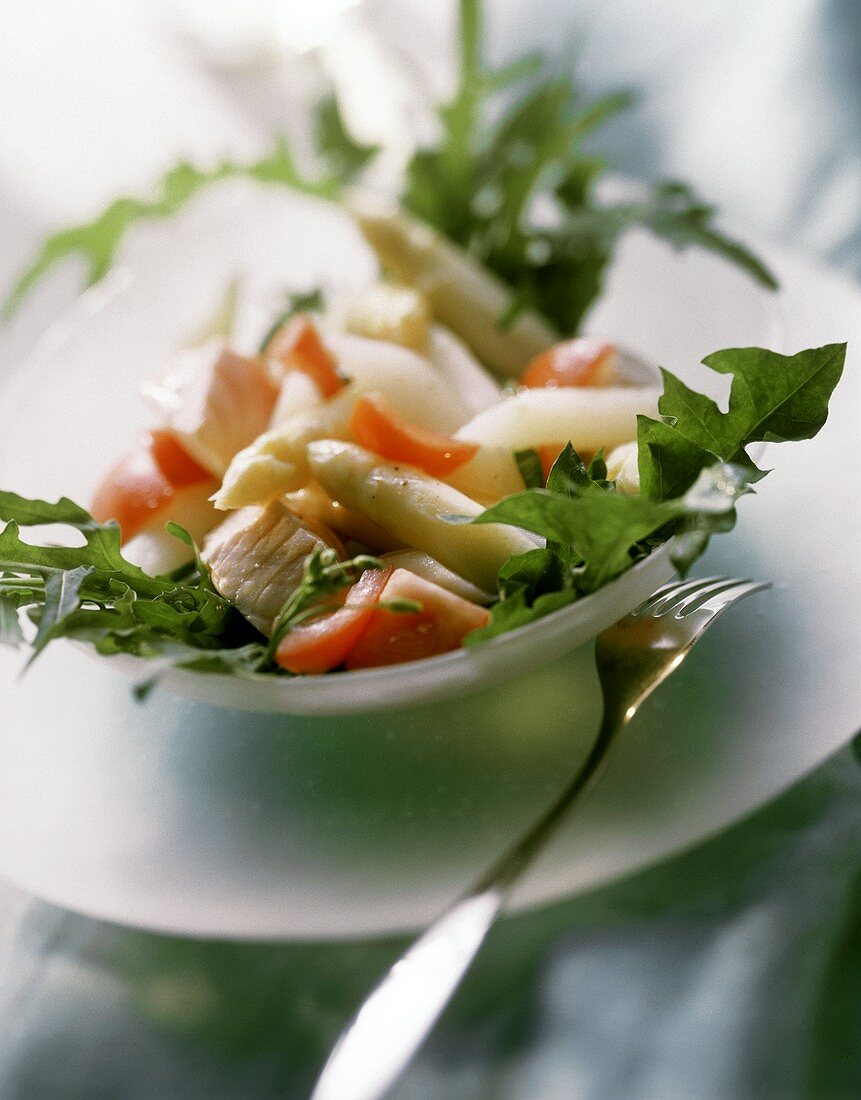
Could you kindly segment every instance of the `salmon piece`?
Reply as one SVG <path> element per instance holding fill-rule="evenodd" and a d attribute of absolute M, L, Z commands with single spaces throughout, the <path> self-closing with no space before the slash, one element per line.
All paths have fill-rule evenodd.
<path fill-rule="evenodd" d="M 221 479 L 235 454 L 247 446 L 268 427 L 278 396 L 278 387 L 269 375 L 261 359 L 245 357 L 231 350 L 222 340 L 212 340 L 199 347 L 180 354 L 172 371 L 161 382 L 145 388 L 145 395 L 162 417 L 162 426 L 170 430 L 189 454 L 210 473 Z"/>
<path fill-rule="evenodd" d="M 238 509 L 207 536 L 201 557 L 210 572 L 214 586 L 248 621 L 265 635 L 271 635 L 275 620 L 287 599 L 300 583 L 306 558 L 316 548 L 333 548 L 341 552 L 337 539 L 319 525 L 311 526 L 301 521 L 279 502 L 265 507 L 249 507 Z"/>

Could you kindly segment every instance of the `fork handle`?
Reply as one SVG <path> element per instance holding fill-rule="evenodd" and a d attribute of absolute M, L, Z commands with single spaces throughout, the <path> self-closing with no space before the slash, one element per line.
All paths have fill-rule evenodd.
<path fill-rule="evenodd" d="M 588 756 L 566 788 L 526 833 L 483 873 L 473 886 L 424 932 L 392 966 L 345 1028 L 322 1071 L 311 1100 L 378 1100 L 394 1084 L 424 1042 L 462 980 L 509 897 L 512 888 L 535 859 L 572 807 L 584 799 L 605 767 L 625 719 L 605 712 L 599 732 Z"/>

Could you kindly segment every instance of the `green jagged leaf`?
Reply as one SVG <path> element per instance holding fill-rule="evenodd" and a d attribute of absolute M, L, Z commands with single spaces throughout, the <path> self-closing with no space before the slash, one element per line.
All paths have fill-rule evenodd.
<path fill-rule="evenodd" d="M 18 605 L 16 600 L 4 595 L 0 595 L 0 643 L 15 649 L 24 644 L 24 636 L 20 623 L 18 613 Z"/>
<path fill-rule="evenodd" d="M 520 527 L 545 537 L 549 542 L 572 548 L 576 556 L 583 562 L 578 585 L 583 591 L 593 591 L 623 571 L 631 562 L 629 551 L 633 544 L 649 536 L 683 514 L 683 508 L 678 505 L 600 491 L 570 497 L 534 488 L 506 498 L 484 511 L 474 523 L 505 523 Z"/>
<path fill-rule="evenodd" d="M 666 500 L 682 494 L 691 483 L 691 477 L 714 460 L 714 456 L 688 439 L 669 424 L 638 414 L 638 450 L 641 494 L 651 499 Z"/>
<path fill-rule="evenodd" d="M 698 200 L 691 189 L 683 183 L 672 182 L 656 185 L 649 201 L 636 209 L 635 223 L 641 225 L 678 248 L 696 245 L 713 252 L 740 267 L 761 284 L 775 290 L 778 284 L 773 274 L 752 252 L 739 242 L 720 233 L 713 224 L 715 208 Z"/>
<path fill-rule="evenodd" d="M 468 635 L 465 644 L 474 645 L 526 624 L 574 601 L 580 594 L 574 583 L 574 575 L 569 565 L 550 547 L 534 549 L 512 557 L 501 568 L 498 580 L 500 599 L 491 609 L 490 623 Z"/>
<path fill-rule="evenodd" d="M 32 643 L 31 662 L 53 638 L 62 634 L 66 620 L 79 608 L 81 601 L 80 595 L 81 585 L 92 571 L 91 567 L 80 566 L 74 569 L 50 572 L 45 578 L 44 603 L 40 611 L 37 633 Z"/>
<path fill-rule="evenodd" d="M 524 483 L 525 488 L 539 488 L 544 487 L 545 481 L 540 455 L 535 449 L 530 448 L 515 452 L 514 457 Z"/>
<path fill-rule="evenodd" d="M 586 493 L 593 492 L 602 488 L 597 480 L 587 468 L 582 458 L 569 441 L 558 455 L 548 475 L 546 487 L 549 491 L 565 497 L 578 497 Z"/>
<path fill-rule="evenodd" d="M 483 9 L 478 0 L 459 0 L 458 85 L 452 100 L 440 108 L 441 138 L 435 147 L 419 150 L 407 165 L 402 196 L 404 206 L 470 251 L 511 286 L 514 300 L 503 321 L 510 325 L 520 310 L 536 310 L 563 335 L 576 332 L 600 290 L 619 235 L 630 226 L 641 225 L 679 248 L 695 245 L 716 252 L 768 287 L 776 285 L 772 274 L 742 244 L 721 234 L 714 224 L 714 209 L 698 200 L 685 185 L 674 182 L 658 184 L 645 201 L 607 206 L 596 202 L 594 186 L 607 164 L 581 147 L 583 139 L 632 102 L 625 91 L 588 104 L 582 100 L 573 81 L 565 75 L 541 75 L 548 67 L 539 55 L 529 55 L 493 72 L 483 65 Z M 334 96 L 326 96 L 316 107 L 314 128 L 318 154 L 328 171 L 314 178 L 301 172 L 283 136 L 265 158 L 244 165 L 229 160 L 208 170 L 184 163 L 168 171 L 147 199 L 120 198 L 90 222 L 58 232 L 47 239 L 32 264 L 19 276 L 3 307 L 9 317 L 40 278 L 67 258 L 80 257 L 87 266 L 86 281 L 94 284 L 111 268 L 127 231 L 143 219 L 171 217 L 205 187 L 228 178 L 242 177 L 284 185 L 334 200 L 379 151 L 351 137 Z M 554 207 L 555 229 L 532 214 L 537 198 Z M 500 113 L 493 97 L 508 95 L 507 108 Z"/>
<path fill-rule="evenodd" d="M 82 259 L 86 266 L 85 280 L 88 286 L 97 283 L 113 266 L 118 251 L 128 231 L 142 220 L 170 218 L 208 186 L 228 179 L 244 177 L 262 182 L 283 185 L 324 198 L 335 199 L 340 194 L 342 180 L 335 176 L 309 178 L 300 172 L 285 138 L 277 138 L 272 151 L 260 159 L 245 164 L 227 160 L 210 169 L 202 169 L 184 162 L 169 170 L 155 186 L 151 198 L 119 198 L 92 221 L 59 231 L 46 239 L 35 258 L 17 279 L 4 303 L 3 314 L 7 318 L 13 314 L 36 283 L 58 264 L 75 257 Z"/>
<path fill-rule="evenodd" d="M 739 266 L 765 286 L 775 287 L 774 277 L 748 249 L 716 228 L 713 208 L 701 202 L 687 186 L 674 182 L 657 184 L 642 201 L 605 204 L 596 200 L 595 185 L 607 166 L 604 160 L 583 149 L 583 140 L 633 101 L 629 93 L 621 92 L 589 104 L 583 101 L 569 76 L 546 73 L 550 68 L 534 55 L 505 69 L 505 86 L 519 85 L 501 112 L 494 101 L 500 82 L 482 66 L 482 8 L 473 0 L 462 0 L 460 7 L 460 57 L 458 86 L 452 99 L 439 110 L 442 137 L 436 146 L 419 150 L 408 164 L 402 202 L 407 209 L 464 247 L 510 285 L 514 299 L 499 324 L 509 326 L 521 311 L 535 310 L 563 335 L 577 332 L 587 311 L 599 294 L 619 236 L 632 226 L 642 226 L 679 248 L 693 245 L 711 250 Z"/>
<path fill-rule="evenodd" d="M 9 492 L 0 492 L 0 518 L 6 525 L 0 532 L 0 593 L 4 606 L 25 610 L 36 627 L 31 660 L 58 636 L 90 641 L 100 652 L 159 657 L 177 653 L 186 660 L 190 653 L 242 645 L 253 631 L 214 589 L 202 567 L 192 566 L 181 580 L 174 576 L 152 577 L 127 561 L 121 553 L 119 529 L 115 523 L 100 524 L 82 508 L 66 498 L 54 503 L 28 499 Z M 20 528 L 38 528 L 46 525 L 68 527 L 83 537 L 84 545 L 40 544 L 32 532 L 23 540 Z M 186 532 L 174 525 L 172 531 L 194 546 Z M 7 622 L 7 633 L 15 629 Z"/>
<path fill-rule="evenodd" d="M 472 639 L 476 642 L 526 622 L 608 582 L 673 534 L 672 560 L 682 575 L 704 551 L 712 535 L 731 530 L 736 523 L 736 504 L 765 474 L 751 462 L 744 449 L 757 440 L 810 439 L 826 421 L 829 399 L 841 375 L 846 346 L 830 345 L 785 356 L 759 349 L 730 349 L 712 354 L 704 362 L 713 369 L 733 376 L 727 412 L 664 371 L 664 392 L 658 404 L 664 420 L 639 417 L 641 495 L 616 494 L 606 480 L 603 459 L 586 466 L 570 443 L 559 454 L 544 489 L 533 488 L 508 497 L 486 510 L 473 523 L 503 522 L 529 530 L 545 538 L 547 547 L 510 560 L 499 575 L 500 602 L 493 608 L 493 620 Z"/>
<path fill-rule="evenodd" d="M 350 134 L 345 124 L 337 99 L 333 94 L 323 98 L 315 109 L 315 134 L 317 150 L 326 162 L 333 176 L 346 183 L 356 177 L 379 152 L 379 146 L 358 143 Z"/>
<path fill-rule="evenodd" d="M 706 357 L 704 364 L 717 372 L 732 376 L 728 410 L 724 413 L 712 399 L 695 392 L 667 371 L 663 371 L 664 390 L 658 406 L 662 421 L 642 416 L 637 419 L 641 492 L 652 499 L 666 499 L 683 493 L 695 480 L 701 470 L 717 461 L 746 465 L 751 483 L 762 476 L 746 453 L 746 448 L 754 442 L 811 439 L 826 421 L 829 399 L 842 374 L 846 348 L 844 344 L 832 344 L 788 356 L 758 348 L 726 349 Z"/>

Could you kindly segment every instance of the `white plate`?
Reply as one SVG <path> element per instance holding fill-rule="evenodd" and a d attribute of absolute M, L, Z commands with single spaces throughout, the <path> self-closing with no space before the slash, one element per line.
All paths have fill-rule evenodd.
<path fill-rule="evenodd" d="M 599 701 L 588 645 L 491 689 L 444 704 L 350 718 L 289 717 L 228 711 L 157 692 L 144 707 L 131 703 L 125 678 L 63 645 L 43 656 L 20 685 L 13 683 L 16 660 L 4 653 L 0 786 L 0 872 L 54 901 L 108 919 L 189 934 L 276 938 L 361 935 L 411 927 L 428 919 L 543 806 L 571 770 L 597 723 Z M 782 789 L 846 740 L 858 719 L 856 594 L 842 584 L 855 567 L 846 525 L 856 442 L 852 435 L 854 374 L 841 385 L 832 421 L 818 441 L 773 453 L 778 467 L 754 500 L 743 501 L 740 529 L 714 543 L 707 569 L 775 580 L 775 589 L 740 606 L 711 632 L 679 674 L 649 703 L 587 810 L 563 833 L 523 886 L 516 903 L 533 904 L 589 887 L 646 864 L 725 825 Z M 129 432 L 144 420 L 134 383 L 157 368 L 233 269 L 254 268 L 258 298 L 282 269 L 319 261 L 296 256 L 295 207 L 280 196 L 229 188 L 173 225 L 144 234 L 129 255 L 129 287 L 87 298 L 62 341 L 31 365 L 0 410 L 8 429 L 0 443 L 1 479 L 23 493 L 86 495 L 100 468 L 126 445 Z M 630 239 L 592 325 L 701 384 L 703 373 L 693 366 L 706 352 L 731 344 L 775 342 L 768 301 L 737 272 L 698 254 L 678 257 L 643 237 Z M 857 295 L 819 275 L 791 302 L 792 346 L 841 338 L 859 314 Z M 262 317 L 244 319 L 250 334 Z M 319 213 L 302 205 L 304 222 Z"/>

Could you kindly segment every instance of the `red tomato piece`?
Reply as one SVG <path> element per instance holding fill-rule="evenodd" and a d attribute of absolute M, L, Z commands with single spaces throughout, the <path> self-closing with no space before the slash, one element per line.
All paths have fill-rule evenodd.
<path fill-rule="evenodd" d="M 211 479 L 212 475 L 195 461 L 171 433 L 163 430 L 155 430 L 150 435 L 149 449 L 156 463 L 172 486 L 178 488 L 197 484 Z"/>
<path fill-rule="evenodd" d="M 337 369 L 336 362 L 323 343 L 316 326 L 306 314 L 296 314 L 277 330 L 266 346 L 264 354 L 281 361 L 286 367 L 301 370 L 313 379 L 326 399 L 333 396 L 346 384 Z"/>
<path fill-rule="evenodd" d="M 122 458 L 108 473 L 95 493 L 90 510 L 96 520 L 103 523 L 111 519 L 118 521 L 124 542 L 140 531 L 159 512 L 169 505 L 175 494 L 174 487 L 167 478 L 148 448 L 140 448 Z"/>
<path fill-rule="evenodd" d="M 421 612 L 398 612 L 381 607 L 374 610 L 368 624 L 347 656 L 345 663 L 348 670 L 390 665 L 430 657 L 457 649 L 470 632 L 488 623 L 490 616 L 488 611 L 405 569 L 396 569 L 383 590 L 379 600 L 413 600 L 422 604 Z"/>
<path fill-rule="evenodd" d="M 614 371 L 617 353 L 614 346 L 597 340 L 585 338 L 576 338 L 555 344 L 530 362 L 521 379 L 521 385 L 530 388 L 592 386 L 607 385 Z"/>
<path fill-rule="evenodd" d="M 415 466 L 432 476 L 444 477 L 469 461 L 480 449 L 477 444 L 454 439 L 410 423 L 402 418 L 379 394 L 369 394 L 361 397 L 354 406 L 349 425 L 351 434 L 357 443 L 389 460 Z"/>
<path fill-rule="evenodd" d="M 392 572 L 391 566 L 383 569 L 366 570 L 348 592 L 345 604 L 338 610 L 300 624 L 290 630 L 279 643 L 275 659 L 280 666 L 293 673 L 312 674 L 324 673 L 340 666 L 370 620 L 382 592 Z"/>

